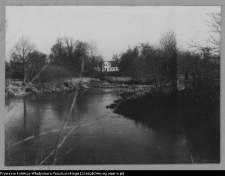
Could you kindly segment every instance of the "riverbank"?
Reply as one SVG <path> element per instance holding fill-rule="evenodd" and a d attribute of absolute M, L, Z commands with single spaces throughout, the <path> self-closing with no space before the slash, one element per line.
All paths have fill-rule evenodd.
<path fill-rule="evenodd" d="M 109 76 L 105 77 L 101 80 L 111 83 L 126 84 L 131 85 L 135 84 L 136 85 L 148 85 L 152 84 L 151 80 L 134 78 L 128 77 L 120 77 Z"/>
<path fill-rule="evenodd" d="M 103 81 L 99 84 L 95 86 L 98 88 L 125 88 L 130 90 L 139 89 L 141 86 L 141 89 L 145 87 L 151 87 L 151 86 L 150 82 L 147 82 L 147 80 L 141 79 L 136 79 L 129 77 L 120 77 L 106 76 L 108 77 L 101 78 L 101 81 Z"/>
<path fill-rule="evenodd" d="M 52 82 L 41 84 L 27 84 L 26 87 L 24 87 L 22 81 L 12 81 L 7 83 L 5 89 L 5 97 L 20 96 L 22 96 L 28 94 L 36 94 L 51 93 L 65 91 L 71 91 L 75 89 L 76 88 L 88 88 L 87 84 L 91 82 L 92 81 L 100 81 L 99 79 L 91 78 L 81 78 L 83 79 L 77 78 L 66 78 L 68 79 L 61 80 L 57 82 Z"/>
<path fill-rule="evenodd" d="M 210 129 L 212 128 L 219 132 L 220 126 L 220 100 L 215 98 L 214 94 L 207 97 L 202 97 L 195 95 L 193 91 L 187 90 L 179 91 L 175 94 L 166 92 L 163 93 L 152 87 L 151 89 L 146 90 L 132 91 L 130 92 L 124 91 L 120 93 L 121 99 L 116 101 L 108 107 L 113 109 L 117 106 L 114 113 L 120 114 L 137 122 L 143 122 L 151 127 L 158 128 L 170 128 L 176 130 L 182 130 L 188 128 L 199 128 L 200 126 L 211 125 L 206 127 Z M 120 103 L 118 107 L 118 103 Z"/>

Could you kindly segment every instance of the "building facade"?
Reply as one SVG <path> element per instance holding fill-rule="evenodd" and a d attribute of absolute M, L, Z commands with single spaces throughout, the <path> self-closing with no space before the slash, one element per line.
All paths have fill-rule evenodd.
<path fill-rule="evenodd" d="M 114 62 L 112 61 L 105 61 L 102 66 L 102 71 L 105 72 L 115 72 L 119 71 L 118 65 Z"/>
<path fill-rule="evenodd" d="M 119 71 L 118 64 L 117 66 L 116 62 L 112 61 L 107 61 L 103 62 L 102 66 L 102 72 L 118 72 Z M 97 71 L 101 71 L 101 68 L 99 67 L 95 68 Z"/>

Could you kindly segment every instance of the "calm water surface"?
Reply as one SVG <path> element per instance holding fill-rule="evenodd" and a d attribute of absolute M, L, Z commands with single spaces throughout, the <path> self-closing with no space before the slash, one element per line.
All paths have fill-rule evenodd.
<path fill-rule="evenodd" d="M 111 104 L 118 98 L 117 93 L 121 90 L 117 89 L 105 89 L 92 88 L 85 90 L 80 90 L 78 94 L 76 103 L 69 121 L 63 135 L 65 139 L 58 152 L 56 164 L 61 165 L 88 164 L 153 164 L 176 163 L 219 163 L 219 151 L 218 136 L 209 135 L 207 130 L 176 132 L 166 129 L 154 129 L 147 125 L 119 115 L 112 112 L 112 109 L 107 109 L 106 106 Z M 62 126 L 64 118 L 67 116 L 73 97 L 73 93 L 58 93 L 12 98 L 6 101 L 5 112 L 5 165 L 19 166 L 22 165 L 51 165 L 53 161 L 53 155 L 49 155 L 54 151 L 58 134 Z"/>

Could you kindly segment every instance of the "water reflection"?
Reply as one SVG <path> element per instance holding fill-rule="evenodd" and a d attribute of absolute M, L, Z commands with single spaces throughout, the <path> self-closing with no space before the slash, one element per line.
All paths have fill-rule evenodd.
<path fill-rule="evenodd" d="M 23 97 L 23 108 L 24 116 L 23 114 L 24 124 L 24 138 L 28 137 L 26 135 L 27 132 L 26 127 L 27 123 L 26 112 L 26 105 L 25 98 L 27 97 Z"/>
<path fill-rule="evenodd" d="M 155 128 L 148 122 L 144 120 L 135 120 L 113 113 L 111 109 L 107 109 L 106 106 L 111 104 L 117 98 L 116 94 L 120 90 L 92 88 L 78 93 L 77 100 L 67 128 L 63 134 L 64 138 L 68 133 L 72 133 L 67 138 L 59 151 L 58 159 L 56 164 L 68 165 L 75 164 L 144 164 L 177 163 L 193 163 L 218 162 L 219 158 L 219 150 L 213 146 L 219 146 L 217 141 L 212 136 L 207 138 L 207 132 L 201 133 L 198 131 L 177 131 L 170 128 Z M 64 119 L 67 115 L 72 101 L 73 93 L 69 93 L 59 93 L 13 98 L 8 101 L 5 108 L 10 111 L 5 115 L 6 121 L 6 132 L 5 136 L 6 148 L 6 165 L 35 165 L 40 164 L 54 150 L 56 139 Z M 51 156 L 43 163 L 51 166 L 53 158 Z M 16 111 L 17 113 L 13 116 Z"/>
<path fill-rule="evenodd" d="M 156 125 L 151 123 L 153 122 L 147 118 L 141 118 L 137 119 L 133 119 L 135 121 L 135 125 L 139 128 L 145 129 L 149 129 L 153 130 L 156 136 L 157 142 L 157 147 L 159 152 L 167 158 L 171 156 L 173 159 L 173 163 L 220 163 L 220 133 L 216 130 L 209 124 L 202 126 L 198 128 L 182 128 L 179 122 L 173 122 L 173 125 L 169 124 L 167 126 L 163 126 L 163 128 L 155 126 Z M 125 117 L 123 118 L 132 119 L 129 117 Z"/>

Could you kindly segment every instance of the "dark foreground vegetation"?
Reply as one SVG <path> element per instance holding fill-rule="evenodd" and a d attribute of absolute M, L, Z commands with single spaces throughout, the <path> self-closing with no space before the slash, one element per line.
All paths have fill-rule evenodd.
<path fill-rule="evenodd" d="M 220 104 L 219 95 L 215 92 L 207 96 L 198 96 L 192 91 L 187 91 L 185 90 L 177 92 L 176 94 L 172 92 L 170 93 L 163 93 L 153 87 L 149 92 L 146 92 L 139 97 L 137 93 L 131 92 L 125 92 L 121 93 L 122 98 L 114 103 L 109 107 L 114 108 L 120 102 L 119 106 L 115 110 L 116 113 L 121 114 L 125 116 L 134 119 L 135 121 L 146 122 L 143 124 L 147 124 L 152 127 L 165 127 L 172 128 L 177 130 L 181 130 L 184 128 L 197 128 L 201 126 L 208 125 L 213 128 L 219 130 Z"/>

